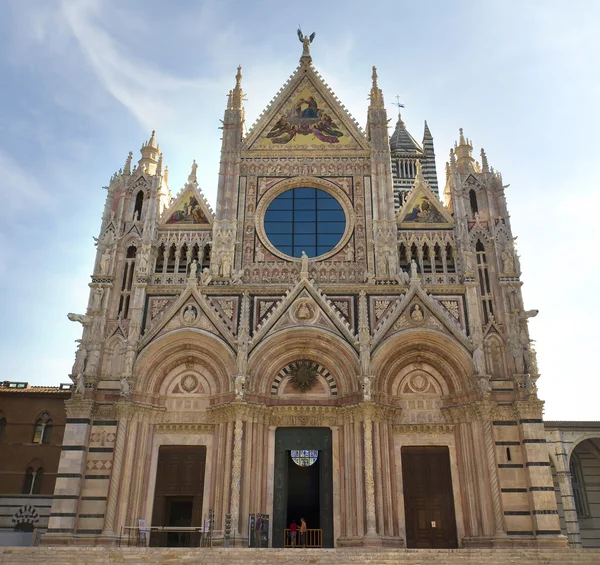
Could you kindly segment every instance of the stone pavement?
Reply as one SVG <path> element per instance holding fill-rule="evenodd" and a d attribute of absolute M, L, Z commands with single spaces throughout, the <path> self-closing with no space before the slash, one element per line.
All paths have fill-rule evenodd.
<path fill-rule="evenodd" d="M 419 550 L 311 549 L 300 550 L 270 549 L 258 550 L 252 549 L 149 548 L 71 547 L 0 547 L 0 565 L 28 565 L 37 563 L 47 565 L 110 565 L 114 564 L 137 565 L 164 564 L 175 565 L 281 565 L 289 563 L 296 565 L 354 565 L 358 564 L 377 565 L 539 565 L 600 565 L 600 549 L 578 550 L 493 549 Z"/>

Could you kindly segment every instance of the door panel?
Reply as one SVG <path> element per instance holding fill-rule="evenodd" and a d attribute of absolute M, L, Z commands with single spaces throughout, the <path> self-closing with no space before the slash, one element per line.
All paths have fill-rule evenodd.
<path fill-rule="evenodd" d="M 455 516 L 448 447 L 403 447 L 401 452 L 405 506 L 406 534 L 406 547 L 421 548 L 458 548 L 456 533 Z"/>

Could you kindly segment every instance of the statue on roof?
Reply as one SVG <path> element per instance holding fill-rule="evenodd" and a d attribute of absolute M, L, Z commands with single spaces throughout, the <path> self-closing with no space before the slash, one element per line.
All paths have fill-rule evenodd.
<path fill-rule="evenodd" d="M 317 33 L 313 32 L 310 36 L 303 35 L 300 27 L 297 31 L 299 41 L 303 43 L 303 52 L 302 57 L 310 57 L 310 48 L 309 50 L 310 43 L 312 43 Z"/>

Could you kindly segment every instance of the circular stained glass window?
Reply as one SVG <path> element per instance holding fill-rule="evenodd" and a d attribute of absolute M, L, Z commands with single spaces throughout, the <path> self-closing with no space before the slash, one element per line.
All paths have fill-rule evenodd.
<path fill-rule="evenodd" d="M 299 466 L 304 467 L 308 467 L 312 465 L 317 461 L 318 455 L 318 450 L 291 450 L 291 456 L 292 460 Z"/>
<path fill-rule="evenodd" d="M 344 211 L 338 200 L 328 193 L 321 189 L 306 187 L 300 187 L 288 190 L 277 196 L 269 205 L 265 213 L 264 222 L 264 230 L 271 244 L 282 253 L 292 257 L 301 258 L 303 250 L 309 258 L 322 255 L 330 251 L 340 242 L 346 227 L 346 219 Z"/>

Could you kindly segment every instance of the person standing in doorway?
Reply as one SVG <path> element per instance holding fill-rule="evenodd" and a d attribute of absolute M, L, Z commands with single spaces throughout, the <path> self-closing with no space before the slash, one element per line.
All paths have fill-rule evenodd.
<path fill-rule="evenodd" d="M 290 525 L 290 543 L 291 547 L 295 547 L 296 543 L 297 529 L 297 525 L 295 521 L 294 519 Z"/>
<path fill-rule="evenodd" d="M 301 518 L 300 533 L 300 544 L 304 547 L 306 547 L 306 539 L 307 525 L 304 519 L 305 518 Z"/>
<path fill-rule="evenodd" d="M 255 543 L 255 547 L 259 548 L 261 547 L 261 543 L 263 523 L 261 514 L 257 513 L 255 516 L 255 524 L 254 533 Z"/>

